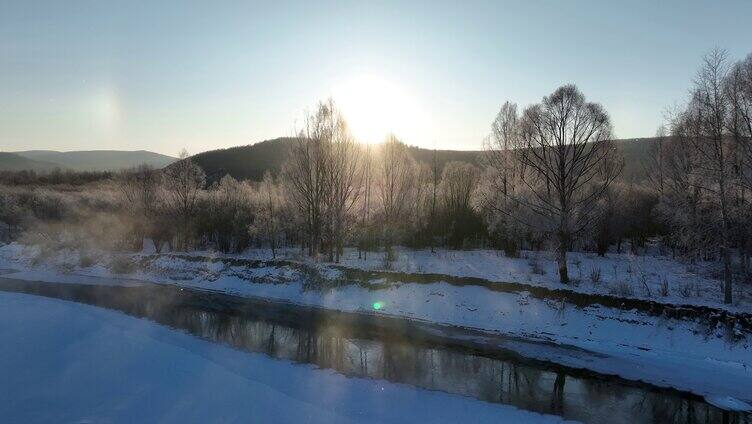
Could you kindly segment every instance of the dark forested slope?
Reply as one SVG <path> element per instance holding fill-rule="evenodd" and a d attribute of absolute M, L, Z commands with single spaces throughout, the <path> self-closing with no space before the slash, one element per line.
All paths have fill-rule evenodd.
<path fill-rule="evenodd" d="M 218 180 L 222 176 L 228 174 L 239 180 L 247 180 L 260 181 L 267 170 L 275 174 L 279 172 L 290 148 L 296 139 L 288 137 L 263 141 L 255 144 L 209 151 L 197 154 L 191 158 L 204 170 L 211 180 Z M 638 182 L 643 179 L 645 174 L 644 165 L 646 159 L 653 150 L 657 139 L 653 138 L 614 140 L 617 146 L 624 156 L 625 162 L 622 178 L 628 181 Z M 458 161 L 467 162 L 479 165 L 482 160 L 482 151 L 439 150 L 435 153 L 440 166 L 451 161 Z M 429 163 L 433 160 L 434 150 L 416 147 L 410 147 L 411 154 L 417 161 Z"/>

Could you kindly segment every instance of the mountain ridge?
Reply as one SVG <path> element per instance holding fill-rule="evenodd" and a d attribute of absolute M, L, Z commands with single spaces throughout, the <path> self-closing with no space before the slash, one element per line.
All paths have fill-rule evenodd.
<path fill-rule="evenodd" d="M 0 166 L 0 170 L 18 170 L 20 166 L 27 166 L 23 169 L 39 171 L 46 171 L 56 168 L 78 171 L 97 171 L 116 170 L 130 168 L 144 163 L 157 168 L 162 168 L 177 160 L 173 157 L 145 150 L 88 150 L 66 151 L 44 150 L 28 150 L 24 151 L 7 152 L 28 160 L 32 162 L 16 160 L 17 164 L 8 163 L 4 166 Z M 38 166 L 39 162 L 53 165 Z"/>
<path fill-rule="evenodd" d="M 58 164 L 42 161 L 34 160 L 24 157 L 13 152 L 0 152 L 0 171 L 11 171 L 32 170 L 40 172 L 50 171 L 60 166 Z"/>

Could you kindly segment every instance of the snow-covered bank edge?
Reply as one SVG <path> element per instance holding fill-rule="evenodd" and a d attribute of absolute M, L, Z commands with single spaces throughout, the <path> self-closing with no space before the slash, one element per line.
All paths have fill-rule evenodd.
<path fill-rule="evenodd" d="M 494 404 L 434 391 L 427 391 L 385 381 L 346 377 L 310 366 L 232 349 L 117 312 L 74 303 L 13 293 L 0 293 L 0 317 L 6 324 L 0 330 L 0 341 L 13 349 L 0 349 L 0 361 L 8 367 L 0 385 L 4 395 L 0 402 L 0 410 L 7 421 L 15 422 L 69 421 L 74 422 L 106 421 L 123 422 L 310 422 L 315 423 L 398 422 L 406 416 L 421 422 L 457 422 L 469 416 L 479 422 L 560 422 L 562 418 L 522 410 L 508 405 Z"/>
<path fill-rule="evenodd" d="M 234 256 L 177 253 L 156 255 L 136 255 L 137 260 L 141 262 L 171 258 L 193 262 L 218 263 L 227 266 L 244 266 L 250 268 L 256 268 L 268 266 L 289 267 L 318 275 L 314 277 L 328 279 L 327 287 L 340 283 L 345 284 L 356 284 L 373 290 L 386 289 L 392 284 L 415 283 L 428 284 L 438 282 L 444 282 L 459 287 L 468 285 L 482 287 L 499 292 L 527 293 L 531 296 L 543 299 L 558 300 L 580 306 L 596 305 L 627 310 L 636 310 L 654 315 L 675 318 L 701 319 L 713 324 L 722 324 L 732 326 L 731 330 L 752 335 L 752 312 L 741 311 L 733 307 L 692 303 L 663 302 L 659 299 L 645 299 L 637 297 L 623 297 L 611 294 L 582 292 L 563 285 L 551 287 L 515 282 L 493 281 L 478 277 L 466 277 L 425 272 L 413 274 L 401 271 L 383 270 L 365 270 L 361 268 L 338 264 L 285 259 L 248 259 Z M 203 271 L 213 278 L 212 274 L 218 271 L 207 269 Z"/>
<path fill-rule="evenodd" d="M 251 296 L 350 312 L 366 312 L 482 330 L 533 341 L 549 342 L 563 347 L 574 346 L 593 354 L 575 354 L 565 349 L 545 348 L 539 343 L 511 343 L 507 346 L 530 358 L 558 363 L 573 368 L 585 368 L 603 374 L 613 375 L 662 387 L 670 387 L 704 396 L 709 399 L 738 398 L 742 404 L 752 402 L 752 355 L 748 340 L 731 341 L 724 336 L 724 329 L 700 329 L 696 323 L 662 317 L 653 317 L 640 312 L 592 306 L 579 308 L 561 302 L 535 298 L 525 293 L 494 292 L 479 286 L 453 286 L 444 282 L 425 284 L 393 284 L 369 288 L 338 284 L 322 289 L 306 289 L 303 275 L 294 267 L 270 263 L 253 268 L 229 265 L 221 261 L 204 261 L 165 255 L 148 259 L 146 267 L 129 276 L 147 281 L 221 292 L 241 296 Z M 56 282 L 77 282 L 93 276 L 113 278 L 112 272 L 101 264 L 77 269 L 64 276 L 53 266 L 33 265 L 20 259 L 11 263 L 0 263 L 0 267 L 22 269 L 7 277 Z M 320 266 L 327 278 L 337 280 L 336 268 Z"/>
<path fill-rule="evenodd" d="M 436 251 L 394 248 L 395 260 L 385 261 L 383 252 L 369 252 L 362 258 L 356 249 L 346 248 L 339 264 L 325 263 L 320 264 L 367 271 L 383 271 L 421 275 L 438 275 L 479 278 L 491 282 L 520 284 L 525 286 L 567 291 L 580 294 L 610 296 L 623 299 L 646 300 L 668 305 L 702 306 L 735 313 L 752 313 L 752 283 L 736 281 L 734 285 L 734 304 L 724 305 L 719 265 L 713 262 L 684 263 L 666 256 L 651 254 L 640 255 L 609 253 L 601 257 L 593 253 L 569 252 L 568 259 L 572 284 L 562 285 L 558 280 L 558 272 L 555 260 L 549 252 L 533 251 L 522 251 L 517 258 L 507 257 L 495 250 L 454 250 L 436 249 Z M 267 260 L 273 259 L 269 249 L 251 249 L 241 254 L 228 255 L 209 252 L 195 252 L 182 254 L 187 256 Z M 277 252 L 276 258 L 297 262 L 312 263 L 311 259 L 302 255 L 298 249 L 283 249 Z"/>

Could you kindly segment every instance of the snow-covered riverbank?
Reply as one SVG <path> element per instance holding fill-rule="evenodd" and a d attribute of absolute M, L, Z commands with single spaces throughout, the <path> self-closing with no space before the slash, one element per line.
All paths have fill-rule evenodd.
<path fill-rule="evenodd" d="M 426 391 L 383 381 L 349 378 L 324 370 L 236 350 L 119 313 L 90 306 L 20 294 L 0 293 L 0 361 L 3 377 L 0 381 L 0 414 L 5 422 L 193 422 L 336 423 L 367 422 L 399 423 L 410 417 L 411 422 L 461 422 L 472 416 L 473 422 L 559 422 L 559 418 L 524 411 L 508 406 L 483 402 L 439 392 Z"/>
<path fill-rule="evenodd" d="M 752 284 L 735 284 L 734 305 L 724 305 L 720 269 L 718 263 L 704 262 L 687 264 L 666 256 L 649 254 L 640 255 L 609 253 L 602 257 L 593 253 L 569 252 L 568 259 L 570 276 L 573 280 L 572 284 L 565 286 L 558 281 L 558 269 L 552 253 L 523 251 L 519 258 L 510 258 L 495 250 L 452 250 L 438 249 L 434 252 L 401 248 L 395 249 L 395 260 L 388 262 L 384 261 L 384 252 L 369 252 L 364 259 L 359 257 L 357 249 L 345 249 L 339 265 L 351 268 L 376 271 L 383 270 L 419 274 L 441 274 L 460 277 L 476 277 L 491 281 L 520 283 L 536 287 L 571 290 L 578 293 L 615 295 L 620 297 L 652 300 L 669 304 L 684 304 L 708 306 L 738 312 L 752 312 Z M 271 259 L 271 252 L 266 249 L 253 249 L 236 256 L 252 259 Z M 278 258 L 305 261 L 309 260 L 301 256 L 299 249 L 283 249 L 278 252 Z"/>
<path fill-rule="evenodd" d="M 587 354 L 574 354 L 567 350 L 543 349 L 520 346 L 520 353 L 527 356 L 642 381 L 658 386 L 673 387 L 705 396 L 711 403 L 729 405 L 728 397 L 752 403 L 752 349 L 748 335 L 728 333 L 726 328 L 704 326 L 701 322 L 654 316 L 643 312 L 593 305 L 582 308 L 560 301 L 536 298 L 524 292 L 499 292 L 476 286 L 455 286 L 439 281 L 427 284 L 403 283 L 369 287 L 337 281 L 340 271 L 326 265 L 317 265 L 317 274 L 333 284 L 326 288 L 312 289 L 305 282 L 307 276 L 294 266 L 271 263 L 249 267 L 219 260 L 209 261 L 196 257 L 186 258 L 165 255 L 142 260 L 140 268 L 127 275 L 118 276 L 196 288 L 214 290 L 244 296 L 254 296 L 346 311 L 376 313 L 479 329 L 536 341 L 552 342 L 556 345 L 577 347 L 586 350 Z M 79 282 L 88 277 L 116 277 L 109 268 L 95 261 L 86 267 L 79 266 L 80 258 L 58 257 L 33 264 L 28 253 L 17 246 L 0 248 L 3 260 L 0 267 L 20 269 L 8 277 L 53 282 Z M 738 403 L 736 408 L 749 408 L 743 403 Z M 101 280 L 92 278 L 89 282 L 96 283 Z"/>

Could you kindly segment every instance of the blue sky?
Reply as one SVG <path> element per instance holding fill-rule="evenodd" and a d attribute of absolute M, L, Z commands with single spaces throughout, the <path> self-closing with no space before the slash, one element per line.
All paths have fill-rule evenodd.
<path fill-rule="evenodd" d="M 576 83 L 590 100 L 604 104 L 611 116 L 617 138 L 653 136 L 665 108 L 683 100 L 702 55 L 715 46 L 726 48 L 734 59 L 752 53 L 752 33 L 749 29 L 752 1 L 709 2 L 679 1 L 649 2 L 559 1 L 461 2 L 262 2 L 33 2 L 0 2 L 0 150 L 144 149 L 175 155 L 184 147 L 193 153 L 293 134 L 305 110 L 326 97 L 348 91 L 348 81 L 362 81 L 349 100 L 354 113 L 365 110 L 384 126 L 393 128 L 407 143 L 433 148 L 478 149 L 499 106 L 508 98 L 524 106 L 537 101 L 563 83 Z M 420 125 L 389 121 L 401 117 L 412 122 L 412 112 L 420 115 Z M 369 81 L 380 81 L 387 89 L 362 90 Z M 399 98 L 390 105 L 383 104 L 391 97 Z"/>

